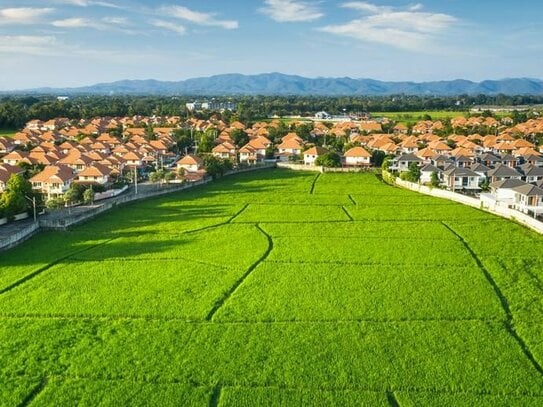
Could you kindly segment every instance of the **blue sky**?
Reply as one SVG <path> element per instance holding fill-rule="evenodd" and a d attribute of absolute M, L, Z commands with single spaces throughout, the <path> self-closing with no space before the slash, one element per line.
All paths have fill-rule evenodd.
<path fill-rule="evenodd" d="M 284 0 L 166 0 L 162 1 L 92 0 L 0 0 L 0 90 L 46 86 L 77 86 L 124 79 L 142 79 L 179 80 L 194 77 L 236 72 L 250 74 L 268 72 L 280 72 L 314 77 L 327 76 L 419 81 L 463 78 L 473 80 L 524 77 L 542 78 L 543 54 L 543 1 L 462 0 L 388 1 Z"/>

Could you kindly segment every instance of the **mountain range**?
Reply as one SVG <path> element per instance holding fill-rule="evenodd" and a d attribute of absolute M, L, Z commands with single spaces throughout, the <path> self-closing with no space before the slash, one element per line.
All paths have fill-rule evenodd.
<path fill-rule="evenodd" d="M 191 95 L 195 96 L 216 95 L 274 95 L 357 96 L 381 96 L 402 94 L 416 95 L 454 96 L 464 94 L 479 94 L 494 95 L 498 94 L 515 95 L 543 95 L 543 80 L 526 78 L 514 78 L 476 82 L 465 80 L 459 80 L 424 82 L 389 82 L 370 79 L 336 78 L 312 78 L 276 73 L 254 75 L 228 74 L 197 78 L 179 81 L 137 80 L 125 80 L 75 88 L 42 88 L 19 91 L 15 93 L 53 94 L 60 95 L 95 94 L 107 95 L 111 94 L 126 95 Z"/>

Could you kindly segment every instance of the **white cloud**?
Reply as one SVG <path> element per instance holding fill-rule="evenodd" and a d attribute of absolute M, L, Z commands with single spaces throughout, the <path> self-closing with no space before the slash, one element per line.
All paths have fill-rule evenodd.
<path fill-rule="evenodd" d="M 51 8 L 38 8 L 24 7 L 22 8 L 12 8 L 0 9 L 0 25 L 15 24 L 33 24 L 39 22 L 41 18 L 55 10 Z"/>
<path fill-rule="evenodd" d="M 103 7 L 120 9 L 123 8 L 113 3 L 101 1 L 85 0 L 57 0 L 57 3 L 65 4 L 70 5 L 82 7 L 98 6 Z"/>
<path fill-rule="evenodd" d="M 343 7 L 361 11 L 364 16 L 343 24 L 325 26 L 319 30 L 332 34 L 354 38 L 365 42 L 386 44 L 398 48 L 413 51 L 432 51 L 434 47 L 434 41 L 436 37 L 458 22 L 455 17 L 441 13 L 433 13 L 420 11 L 421 5 L 410 6 L 406 11 L 398 8 L 384 7 L 366 2 L 351 2 L 343 4 Z"/>
<path fill-rule="evenodd" d="M 18 54 L 39 55 L 43 56 L 52 54 L 56 46 L 56 38 L 53 36 L 27 36 L 23 35 L 19 36 L 11 36 L 0 36 L 0 54 Z"/>
<path fill-rule="evenodd" d="M 85 18 L 75 17 L 73 18 L 68 18 L 66 19 L 53 21 L 51 24 L 56 27 L 65 28 L 86 28 L 103 29 L 106 27 L 101 23 Z"/>
<path fill-rule="evenodd" d="M 183 26 L 177 23 L 161 20 L 151 20 L 150 24 L 156 27 L 166 29 L 166 30 L 174 32 L 178 34 L 185 34 L 186 30 Z"/>
<path fill-rule="evenodd" d="M 263 2 L 267 5 L 259 10 L 261 12 L 267 15 L 272 19 L 278 22 L 304 22 L 317 20 L 323 16 L 323 13 L 316 7 L 306 2 L 291 0 L 266 0 Z"/>
<path fill-rule="evenodd" d="M 127 18 L 123 17 L 106 17 L 102 18 L 102 20 L 104 23 L 116 25 L 127 25 L 129 24 L 129 20 Z"/>
<path fill-rule="evenodd" d="M 198 25 L 207 26 L 214 26 L 226 29 L 237 29 L 239 25 L 238 21 L 228 20 L 221 20 L 216 18 L 216 14 L 212 13 L 205 13 L 192 10 L 182 6 L 166 6 L 161 9 L 162 14 L 190 22 Z"/>

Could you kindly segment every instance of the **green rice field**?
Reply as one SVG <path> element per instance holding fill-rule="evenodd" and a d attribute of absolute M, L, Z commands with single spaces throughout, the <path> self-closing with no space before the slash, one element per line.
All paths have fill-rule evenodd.
<path fill-rule="evenodd" d="M 236 175 L 190 190 L 121 207 L 66 232 L 44 232 L 11 251 L 0 253 L 0 406 L 477 406 L 543 406 L 543 238 L 519 225 L 472 208 L 388 186 L 373 174 L 322 174 L 274 169 Z"/>

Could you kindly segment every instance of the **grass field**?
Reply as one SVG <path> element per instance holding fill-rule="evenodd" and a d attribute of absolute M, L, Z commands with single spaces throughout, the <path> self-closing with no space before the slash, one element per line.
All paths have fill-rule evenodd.
<path fill-rule="evenodd" d="M 0 137 L 12 137 L 18 131 L 16 130 L 4 129 L 0 129 Z"/>
<path fill-rule="evenodd" d="M 457 117 L 468 117 L 468 112 L 464 111 L 451 111 L 443 110 L 441 111 L 427 111 L 405 112 L 373 112 L 371 113 L 373 117 L 386 117 L 397 122 L 406 124 L 409 123 L 415 123 L 419 121 L 424 120 L 426 115 L 429 115 L 433 121 L 440 120 L 451 119 Z M 505 113 L 497 112 L 493 114 L 497 118 L 511 116 L 511 113 Z"/>
<path fill-rule="evenodd" d="M 237 175 L 188 191 L 121 207 L 70 231 L 42 233 L 12 251 L 0 254 L 0 406 L 93 406 L 97 405 L 228 406 L 308 405 L 315 406 L 543 406 L 543 238 L 518 225 L 471 208 L 384 185 L 375 175 L 297 173 L 279 169 Z"/>

